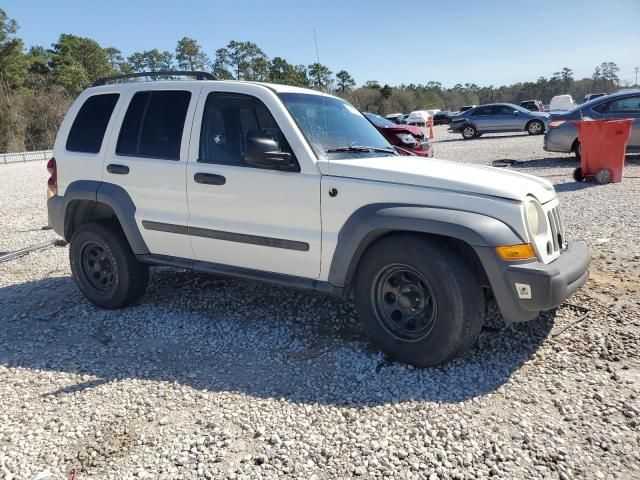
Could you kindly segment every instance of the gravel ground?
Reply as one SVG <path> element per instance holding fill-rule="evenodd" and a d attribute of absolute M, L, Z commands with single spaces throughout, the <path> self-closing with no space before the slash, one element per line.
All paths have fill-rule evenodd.
<path fill-rule="evenodd" d="M 498 314 L 492 313 L 476 347 L 462 357 L 441 368 L 418 370 L 389 361 L 370 349 L 357 322 L 352 305 L 320 295 L 164 268 L 155 269 L 150 287 L 140 305 L 120 311 L 100 311 L 83 300 L 70 277 L 66 248 L 52 247 L 0 265 L 0 479 L 22 479 L 49 469 L 53 479 L 116 478 L 217 478 L 242 479 L 273 478 L 317 479 L 342 478 L 554 478 L 637 478 L 640 467 L 639 402 L 640 370 L 640 249 L 639 244 L 640 160 L 629 156 L 624 183 L 604 186 L 574 184 L 570 174 L 577 164 L 572 157 L 543 153 L 541 136 L 509 135 L 465 141 L 437 126 L 436 157 L 463 162 L 488 164 L 497 159 L 522 161 L 509 168 L 550 178 L 559 192 L 569 236 L 587 241 L 593 250 L 592 280 L 566 304 L 527 323 L 501 328 Z M 0 166 L 0 253 L 56 237 L 40 228 L 47 222 L 44 204 L 46 173 L 43 161 L 27 164 Z"/>

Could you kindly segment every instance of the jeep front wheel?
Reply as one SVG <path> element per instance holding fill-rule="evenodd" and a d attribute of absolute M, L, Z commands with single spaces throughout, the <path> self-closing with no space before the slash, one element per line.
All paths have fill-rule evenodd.
<path fill-rule="evenodd" d="M 369 248 L 360 261 L 354 285 L 355 304 L 364 329 L 374 344 L 394 359 L 422 367 L 439 365 L 450 360 L 476 342 L 483 322 L 484 299 L 481 287 L 477 279 L 457 253 L 438 240 L 412 235 L 387 236 Z"/>
<path fill-rule="evenodd" d="M 120 227 L 114 223 L 105 224 L 101 223 L 87 223 L 78 228 L 71 239 L 69 251 L 71 270 L 79 288 L 88 300 L 97 306 L 110 309 L 119 308 L 129 305 L 139 298 L 145 291 L 148 283 L 149 273 L 148 265 L 138 262 L 129 245 Z"/>

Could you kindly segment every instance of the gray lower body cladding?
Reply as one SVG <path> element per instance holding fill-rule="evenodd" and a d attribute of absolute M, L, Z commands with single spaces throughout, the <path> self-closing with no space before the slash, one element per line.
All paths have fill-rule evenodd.
<path fill-rule="evenodd" d="M 588 270 L 590 255 L 587 245 L 581 242 L 569 242 L 567 249 L 554 261 L 548 264 L 538 262 L 516 263 L 503 261 L 499 259 L 493 248 L 481 247 L 475 249 L 488 276 L 495 299 L 506 322 L 510 323 L 526 321 L 535 318 L 540 311 L 549 310 L 561 304 L 571 295 L 587 282 L 589 274 Z M 530 286 L 531 298 L 520 298 L 515 286 L 516 283 Z"/>

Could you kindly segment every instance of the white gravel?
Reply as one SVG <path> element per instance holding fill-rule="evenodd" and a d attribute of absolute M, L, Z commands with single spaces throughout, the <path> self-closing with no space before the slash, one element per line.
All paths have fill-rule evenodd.
<path fill-rule="evenodd" d="M 588 241 L 594 257 L 591 282 L 562 307 L 528 323 L 484 331 L 476 348 L 442 368 L 419 370 L 387 361 L 368 346 L 350 304 L 315 294 L 164 268 L 155 270 L 149 291 L 138 306 L 119 311 L 98 310 L 83 299 L 70 277 L 66 248 L 53 247 L 0 265 L 0 479 L 23 479 L 48 469 L 54 479 L 66 479 L 75 468 L 77 478 L 200 478 L 225 479 L 291 478 L 300 479 L 385 478 L 466 479 L 485 478 L 636 479 L 640 468 L 639 401 L 640 369 L 640 246 L 640 161 L 630 156 L 622 184 L 602 186 L 574 184 L 570 174 L 577 164 L 573 158 L 542 152 L 542 138 L 521 135 L 465 141 L 437 126 L 436 157 L 485 164 L 500 158 L 525 161 L 511 168 L 549 178 L 557 186 L 570 236 Z M 39 229 L 46 224 L 44 161 L 0 167 L 0 253 L 56 237 L 52 232 Z"/>

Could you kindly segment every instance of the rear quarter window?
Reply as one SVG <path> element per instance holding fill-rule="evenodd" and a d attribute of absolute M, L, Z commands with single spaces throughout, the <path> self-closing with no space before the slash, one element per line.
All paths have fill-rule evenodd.
<path fill-rule="evenodd" d="M 107 126 L 119 97 L 119 94 L 103 94 L 99 95 L 93 95 L 86 100 L 78 112 L 71 127 L 66 144 L 66 150 L 71 152 L 92 153 L 98 153 L 101 148 Z"/>

